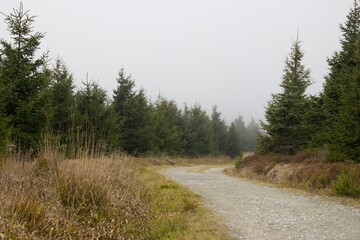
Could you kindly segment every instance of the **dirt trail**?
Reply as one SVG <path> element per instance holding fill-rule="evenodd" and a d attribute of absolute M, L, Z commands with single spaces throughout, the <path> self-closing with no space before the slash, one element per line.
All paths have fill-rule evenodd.
<path fill-rule="evenodd" d="M 196 193 L 202 196 L 208 204 L 224 221 L 231 231 L 231 235 L 238 239 L 318 239 L 343 239 L 360 240 L 360 209 L 324 200 L 320 197 L 315 197 L 307 195 L 298 195 L 289 191 L 256 184 L 252 182 L 227 176 L 222 173 L 223 167 L 219 167 L 205 168 L 200 166 L 198 167 L 178 167 L 165 169 L 160 173 L 189 188 Z"/>

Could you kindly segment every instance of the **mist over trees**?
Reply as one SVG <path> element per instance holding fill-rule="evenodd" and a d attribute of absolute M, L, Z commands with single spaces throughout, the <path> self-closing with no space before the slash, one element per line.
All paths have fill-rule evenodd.
<path fill-rule="evenodd" d="M 33 32 L 33 25 L 35 18 L 21 7 L 5 17 L 9 32 L 11 36 L 11 41 L 1 40 L 0 67 L 0 153 L 5 154 L 9 145 L 16 153 L 36 155 L 44 141 L 54 140 L 62 152 L 68 157 L 72 158 L 85 155 L 95 156 L 101 154 L 120 152 L 137 156 L 149 154 L 177 156 L 189 156 L 194 157 L 208 155 L 227 155 L 235 158 L 243 151 L 253 151 L 258 129 L 257 125 L 253 119 L 248 129 L 241 119 L 241 126 L 231 122 L 230 126 L 221 117 L 221 113 L 214 107 L 210 117 L 200 105 L 179 107 L 174 101 L 166 99 L 160 96 L 153 102 L 148 99 L 144 89 L 136 89 L 135 79 L 122 68 L 114 79 L 118 84 L 111 97 L 99 84 L 86 77 L 79 89 L 75 90 L 74 77 L 64 60 L 58 57 L 53 66 L 49 66 L 47 52 L 39 56 L 37 52 L 44 37 L 43 33 Z"/>
<path fill-rule="evenodd" d="M 281 84 L 282 92 L 278 94 L 273 94 L 266 109 L 266 122 L 260 123 L 265 133 L 259 141 L 259 150 L 263 153 L 273 152 L 291 154 L 308 147 L 323 147 L 326 152 L 326 158 L 330 161 L 337 161 L 352 160 L 360 163 L 360 61 L 360 12 L 359 1 L 355 0 L 344 24 L 339 25 L 342 35 L 340 40 L 341 50 L 336 52 L 328 59 L 329 73 L 325 78 L 324 90 L 317 96 L 309 96 L 305 94 L 305 89 L 310 83 L 310 72 L 303 66 L 301 61 L 303 56 L 299 40 L 294 42 L 290 55 L 286 60 L 283 80 Z"/>
<path fill-rule="evenodd" d="M 98 83 L 91 81 L 87 76 L 81 87 L 76 90 L 73 75 L 63 59 L 57 58 L 53 66 L 49 64 L 48 52 L 39 53 L 40 45 L 45 35 L 34 31 L 34 16 L 23 10 L 22 5 L 4 18 L 10 35 L 10 40 L 0 39 L 0 156 L 5 154 L 9 147 L 18 154 L 36 155 L 46 140 L 55 141 L 66 156 L 71 157 L 121 152 L 137 156 L 150 154 L 176 156 L 228 155 L 236 158 L 242 151 L 252 151 L 256 149 L 260 153 L 270 153 L 293 154 L 305 148 L 316 147 L 324 149 L 328 161 L 340 161 L 351 160 L 360 162 L 360 22 L 360 12 L 359 1 L 355 0 L 344 24 L 340 26 L 342 36 L 340 40 L 341 48 L 328 59 L 329 70 L 322 93 L 312 96 L 307 94 L 306 89 L 311 84 L 310 71 L 303 63 L 304 53 L 301 48 L 301 41 L 296 38 L 286 60 L 281 84 L 282 92 L 272 95 L 266 108 L 265 121 L 260 123 L 262 132 L 254 118 L 246 125 L 241 114 L 232 122 L 226 123 L 215 105 L 209 115 L 199 104 L 179 106 L 175 101 L 160 96 L 153 102 L 146 95 L 145 89 L 137 89 L 135 80 L 121 68 L 115 78 L 118 87 L 109 95 Z"/>

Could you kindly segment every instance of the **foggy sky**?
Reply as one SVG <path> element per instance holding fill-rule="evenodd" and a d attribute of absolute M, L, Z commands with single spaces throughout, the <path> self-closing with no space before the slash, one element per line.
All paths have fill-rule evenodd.
<path fill-rule="evenodd" d="M 314 83 L 309 89 L 309 93 L 315 94 L 321 91 L 325 76 L 328 70 L 326 59 L 340 48 L 339 39 L 341 35 L 339 24 L 344 22 L 354 0 L 246 0 L 105 0 L 101 1 L 65 0 L 60 1 L 38 0 L 23 0 L 24 9 L 30 9 L 30 14 L 38 16 L 35 22 L 35 31 L 47 32 L 42 42 L 42 51 L 50 50 L 50 56 L 53 60 L 58 56 L 63 58 L 74 75 L 78 88 L 88 72 L 89 78 L 96 81 L 107 90 L 110 97 L 115 86 L 117 73 L 122 66 L 135 79 L 137 87 L 145 89 L 148 97 L 154 100 L 160 94 L 177 102 L 180 107 L 185 103 L 192 105 L 199 102 L 210 114 L 212 106 L 217 105 L 219 110 L 227 121 L 232 121 L 241 113 L 247 122 L 252 115 L 255 119 L 264 119 L 264 111 L 271 94 L 279 92 L 285 58 L 290 52 L 291 42 L 296 39 L 297 31 L 302 42 L 302 49 L 305 53 L 304 64 L 311 69 L 311 75 Z M 19 7 L 19 1 L 9 0 L 0 0 L 0 11 L 6 14 Z M 6 28 L 1 15 L 0 30 L 0 37 L 8 39 Z"/>

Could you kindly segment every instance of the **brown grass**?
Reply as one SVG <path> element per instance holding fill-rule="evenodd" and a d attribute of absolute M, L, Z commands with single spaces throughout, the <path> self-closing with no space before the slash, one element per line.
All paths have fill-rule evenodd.
<path fill-rule="evenodd" d="M 149 220 L 148 216 L 150 210 L 146 204 L 146 185 L 141 183 L 141 179 L 134 173 L 138 168 L 133 161 L 126 159 L 115 160 L 107 158 L 97 159 L 63 160 L 58 162 L 56 170 L 49 167 L 54 165 L 51 159 L 42 158 L 34 162 L 23 162 L 7 160 L 0 173 L 0 203 L 2 207 L 0 211 L 0 233 L 8 238 L 38 238 L 42 239 L 59 238 L 94 239 L 94 238 L 113 239 L 130 238 L 145 239 Z"/>
<path fill-rule="evenodd" d="M 128 157 L 65 160 L 52 149 L 45 151 L 34 161 L 21 161 L 16 158 L 5 159 L 0 168 L 0 239 L 151 239 L 230 239 L 226 234 L 226 228 L 220 225 L 218 220 L 208 210 L 203 207 L 200 197 L 180 186 L 158 175 L 148 162 L 159 164 L 162 160 L 137 159 Z M 188 164 L 192 160 L 186 159 L 177 161 Z M 204 158 L 200 161 L 209 161 Z"/>
<path fill-rule="evenodd" d="M 325 160 L 325 154 L 322 150 L 316 149 L 307 149 L 295 155 L 288 155 L 270 154 L 261 156 L 257 155 L 251 156 L 246 158 L 239 164 L 238 168 L 228 169 L 228 173 L 252 179 L 263 181 L 281 186 L 303 189 L 311 192 L 332 195 L 345 195 L 347 194 L 341 194 L 341 191 L 347 192 L 343 188 L 352 188 L 347 195 L 355 198 L 360 198 L 360 174 L 347 174 L 354 172 L 360 173 L 360 164 L 349 162 L 330 163 Z M 348 177 L 340 179 L 341 174 Z M 343 186 L 347 184 L 349 186 Z"/>
<path fill-rule="evenodd" d="M 210 156 L 204 157 L 193 158 L 175 157 L 154 157 L 148 156 L 150 157 L 145 157 L 139 160 L 144 164 L 147 165 L 157 166 L 164 165 L 181 165 L 185 166 L 202 165 L 214 165 L 229 164 L 234 162 L 234 160 L 230 158 L 225 156 L 215 157 Z"/>

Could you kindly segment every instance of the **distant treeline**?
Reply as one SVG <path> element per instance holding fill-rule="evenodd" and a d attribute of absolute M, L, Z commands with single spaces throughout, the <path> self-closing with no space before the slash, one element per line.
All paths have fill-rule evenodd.
<path fill-rule="evenodd" d="M 110 99 L 104 89 L 95 82 L 86 79 L 79 91 L 75 91 L 73 75 L 62 59 L 57 59 L 53 67 L 48 65 L 48 52 L 40 56 L 36 53 L 45 34 L 33 31 L 34 18 L 21 5 L 19 9 L 4 17 L 12 41 L 1 40 L 0 59 L 0 155 L 6 153 L 10 148 L 17 153 L 35 155 L 46 142 L 50 141 L 69 157 L 75 157 L 83 155 L 93 155 L 116 152 L 121 152 L 133 155 L 155 154 L 184 156 L 225 155 L 236 157 L 243 151 L 251 151 L 255 149 L 257 136 L 259 132 L 258 125 L 253 119 L 246 127 L 241 115 L 228 126 L 221 116 L 215 106 L 210 117 L 200 105 L 185 106 L 181 110 L 174 101 L 159 96 L 153 103 L 147 98 L 143 89 L 135 90 L 135 80 L 121 68 L 116 79 L 118 85 Z"/>
<path fill-rule="evenodd" d="M 290 53 L 285 62 L 285 67 L 281 85 L 282 93 L 274 94 L 266 109 L 266 122 L 262 122 L 261 125 L 265 132 L 259 142 L 259 150 L 263 153 L 271 152 L 289 154 L 293 154 L 304 148 L 311 147 L 322 147 L 326 153 L 327 161 L 341 161 L 352 160 L 360 163 L 360 12 L 359 1 L 355 0 L 344 24 L 340 25 L 342 36 L 340 40 L 341 50 L 337 51 L 327 60 L 329 67 L 329 72 L 325 79 L 324 89 L 318 96 L 310 96 L 305 94 L 306 89 L 311 83 L 310 72 L 302 63 L 303 53 L 300 49 L 300 43 L 298 39 L 294 42 Z"/>

